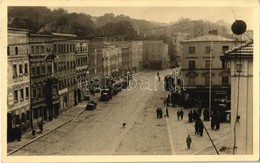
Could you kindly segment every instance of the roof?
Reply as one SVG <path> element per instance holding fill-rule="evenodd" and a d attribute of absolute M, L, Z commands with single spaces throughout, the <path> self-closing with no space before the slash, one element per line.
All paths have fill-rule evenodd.
<path fill-rule="evenodd" d="M 232 42 L 236 40 L 232 39 L 231 39 L 223 37 L 219 35 L 214 35 L 208 34 L 206 35 L 200 36 L 192 39 L 181 41 L 182 42 L 208 42 L 212 41 L 217 42 L 224 42 L 222 41 Z"/>
<path fill-rule="evenodd" d="M 248 59 L 252 59 L 253 57 L 253 40 L 248 40 L 250 41 L 246 41 L 246 42 L 224 52 L 224 54 L 221 54 L 220 59 L 223 60 L 236 59 L 238 55 L 239 57 L 240 55 L 241 60 L 243 58 Z"/>
<path fill-rule="evenodd" d="M 245 42 L 246 43 L 240 44 L 240 45 L 228 50 L 223 53 L 226 55 L 233 55 L 237 54 L 248 55 L 253 55 L 253 40 L 249 40 Z"/>
<path fill-rule="evenodd" d="M 57 36 L 68 37 L 77 37 L 77 36 L 73 34 L 69 34 L 59 33 L 52 33 L 53 36 Z"/>

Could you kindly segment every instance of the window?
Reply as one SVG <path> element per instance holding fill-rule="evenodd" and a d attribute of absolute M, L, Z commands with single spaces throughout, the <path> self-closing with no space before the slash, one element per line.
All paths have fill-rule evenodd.
<path fill-rule="evenodd" d="M 211 47 L 210 46 L 206 46 L 205 49 L 205 54 L 210 54 L 211 52 Z"/>
<path fill-rule="evenodd" d="M 54 63 L 54 71 L 57 71 L 57 63 Z"/>
<path fill-rule="evenodd" d="M 229 46 L 222 46 L 222 50 L 223 52 L 229 49 Z"/>
<path fill-rule="evenodd" d="M 47 73 L 50 74 L 52 73 L 52 66 L 50 65 L 48 65 L 47 69 Z"/>
<path fill-rule="evenodd" d="M 35 98 L 36 98 L 37 94 L 36 96 L 37 92 L 36 88 L 33 88 L 33 90 L 32 97 Z"/>
<path fill-rule="evenodd" d="M 228 85 L 229 83 L 229 77 L 222 77 L 222 85 Z"/>
<path fill-rule="evenodd" d="M 29 98 L 29 87 L 26 87 L 26 96 L 24 97 Z"/>
<path fill-rule="evenodd" d="M 19 74 L 22 75 L 23 73 L 23 67 L 21 63 L 19 66 Z"/>
<path fill-rule="evenodd" d="M 39 75 L 40 75 L 40 66 L 37 66 L 36 69 L 36 74 Z"/>
<path fill-rule="evenodd" d="M 210 85 L 210 77 L 209 76 L 205 76 L 205 85 Z"/>
<path fill-rule="evenodd" d="M 32 67 L 32 71 L 31 72 L 33 77 L 35 75 L 36 69 L 35 67 Z"/>
<path fill-rule="evenodd" d="M 195 54 L 195 47 L 194 46 L 190 46 L 189 49 L 189 54 Z"/>
<path fill-rule="evenodd" d="M 195 77 L 189 77 L 188 80 L 188 85 L 195 85 Z"/>
<path fill-rule="evenodd" d="M 69 60 L 67 63 L 67 68 L 70 69 Z"/>
<path fill-rule="evenodd" d="M 17 77 L 17 66 L 15 65 L 13 65 L 13 77 Z"/>
<path fill-rule="evenodd" d="M 10 47 L 8 45 L 7 50 L 7 55 L 10 56 Z"/>
<path fill-rule="evenodd" d="M 189 61 L 189 66 L 188 64 L 189 67 L 187 68 L 191 69 L 195 69 L 195 61 Z"/>
<path fill-rule="evenodd" d="M 21 94 L 20 98 L 21 96 L 20 100 L 23 100 L 24 98 L 24 93 L 23 89 L 20 89 L 20 96 Z"/>
<path fill-rule="evenodd" d="M 242 64 L 237 64 L 237 72 L 242 72 Z"/>
<path fill-rule="evenodd" d="M 18 47 L 15 47 L 15 55 L 18 55 Z"/>
<path fill-rule="evenodd" d="M 44 74 L 45 74 L 45 66 L 43 66 L 45 65 L 41 66 L 41 73 Z"/>
<path fill-rule="evenodd" d="M 38 88 L 38 97 L 41 97 L 42 93 L 41 91 L 43 90 L 40 88 Z"/>
<path fill-rule="evenodd" d="M 210 60 L 205 60 L 205 69 L 210 69 Z"/>
<path fill-rule="evenodd" d="M 27 63 L 25 63 L 24 68 L 24 73 L 27 74 L 28 74 L 28 67 Z"/>
<path fill-rule="evenodd" d="M 17 102 L 18 100 L 18 91 L 16 90 L 14 90 L 14 102 Z"/>

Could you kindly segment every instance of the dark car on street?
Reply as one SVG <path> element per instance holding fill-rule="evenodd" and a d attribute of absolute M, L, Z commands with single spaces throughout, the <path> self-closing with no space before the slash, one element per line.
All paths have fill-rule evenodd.
<path fill-rule="evenodd" d="M 89 101 L 86 106 L 86 110 L 92 110 L 96 109 L 97 103 L 93 101 Z"/>
<path fill-rule="evenodd" d="M 112 91 L 109 89 L 103 89 L 102 91 L 101 89 L 101 94 L 100 101 L 110 101 L 108 100 L 112 99 Z"/>

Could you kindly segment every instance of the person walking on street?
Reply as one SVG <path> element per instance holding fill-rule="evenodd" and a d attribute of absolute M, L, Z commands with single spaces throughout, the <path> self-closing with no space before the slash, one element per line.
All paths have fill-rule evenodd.
<path fill-rule="evenodd" d="M 159 108 L 159 118 L 162 118 L 163 112 L 161 108 Z"/>
<path fill-rule="evenodd" d="M 181 109 L 180 113 L 181 121 L 183 118 L 184 113 L 182 109 Z"/>
<path fill-rule="evenodd" d="M 158 118 L 159 118 L 160 111 L 159 110 L 159 106 L 156 110 L 157 119 Z"/>
<path fill-rule="evenodd" d="M 191 123 L 192 121 L 192 115 L 193 117 L 192 112 L 191 110 L 188 114 L 188 122 Z"/>
<path fill-rule="evenodd" d="M 191 137 L 190 136 L 189 134 L 188 137 L 186 139 L 187 148 L 190 149 L 192 141 Z"/>
<path fill-rule="evenodd" d="M 165 117 L 169 117 L 168 108 L 167 106 L 165 111 L 166 111 Z"/>
<path fill-rule="evenodd" d="M 177 113 L 177 118 L 179 121 L 180 115 L 180 110 L 178 110 Z"/>

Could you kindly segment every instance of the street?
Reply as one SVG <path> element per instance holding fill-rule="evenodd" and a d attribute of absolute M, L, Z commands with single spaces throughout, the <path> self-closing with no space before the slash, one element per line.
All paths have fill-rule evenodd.
<path fill-rule="evenodd" d="M 187 119 L 187 115 L 190 109 L 185 109 L 178 107 L 169 107 L 169 118 L 164 117 L 161 119 L 156 119 L 156 108 L 161 106 L 165 114 L 163 103 L 163 99 L 169 93 L 163 90 L 163 76 L 169 74 L 171 69 L 160 71 L 161 80 L 160 82 L 155 78 L 157 71 L 144 71 L 133 74 L 134 79 L 138 80 L 136 87 L 129 90 L 122 91 L 115 96 L 109 102 L 102 102 L 98 101 L 97 109 L 90 111 L 85 111 L 70 122 L 59 128 L 12 154 L 13 155 L 27 155 L 31 156 L 36 155 L 170 155 L 175 154 L 179 155 L 188 154 L 208 154 L 217 155 L 205 131 L 202 138 L 194 134 L 194 123 L 188 123 Z M 219 131 L 210 130 L 210 122 L 204 122 L 218 150 L 225 145 L 228 146 L 230 127 L 230 123 L 222 123 Z M 184 113 L 183 120 L 178 121 L 176 115 L 177 109 L 183 109 Z M 186 141 L 187 134 L 191 135 L 192 141 L 191 149 L 187 150 Z M 148 85 L 147 80 L 140 80 L 144 77 L 151 81 L 150 90 L 146 89 Z M 75 114 L 64 114 L 57 118 L 61 119 L 67 116 L 75 116 Z M 73 109 L 84 109 L 86 105 L 79 105 Z M 98 100 L 99 94 L 94 95 L 96 96 L 91 96 L 91 100 Z M 219 154 L 230 154 L 228 150 Z M 134 82 L 132 82 L 130 86 L 134 86 Z M 124 128 L 122 123 L 126 123 Z"/>

